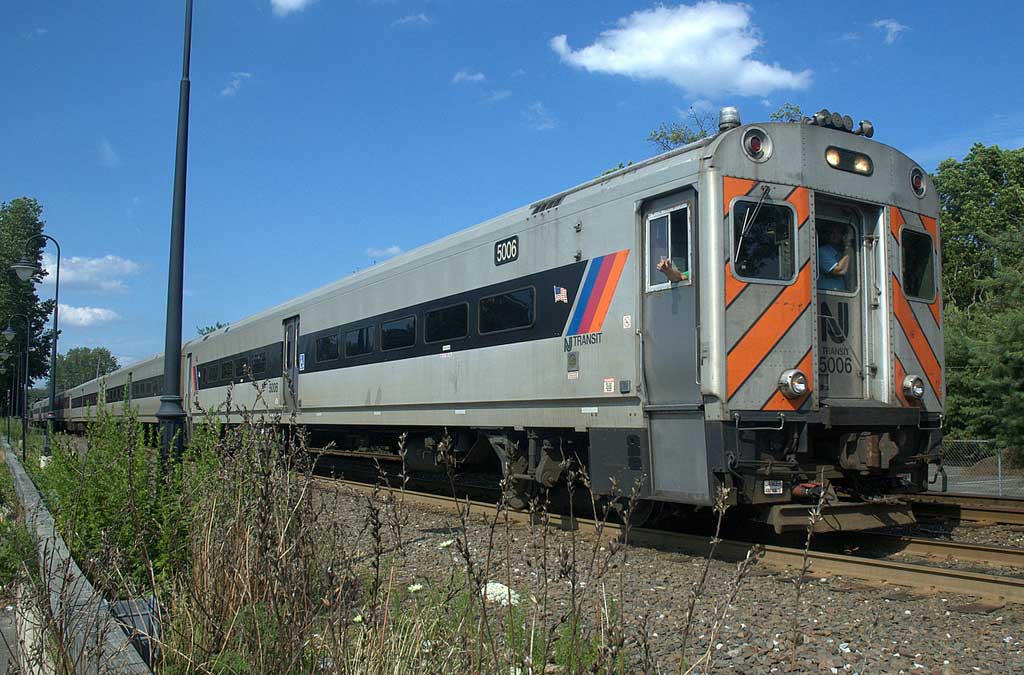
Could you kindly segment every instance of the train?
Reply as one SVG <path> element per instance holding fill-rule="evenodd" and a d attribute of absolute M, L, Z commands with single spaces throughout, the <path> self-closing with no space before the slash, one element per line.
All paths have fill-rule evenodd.
<path fill-rule="evenodd" d="M 259 409 L 342 453 L 397 452 L 400 433 L 412 470 L 450 469 L 504 479 L 519 507 L 541 491 L 559 489 L 580 466 L 599 497 L 636 485 L 638 503 L 675 511 L 712 506 L 721 498 L 779 532 L 805 528 L 810 508 L 825 503 L 818 528 L 842 531 L 910 523 L 914 515 L 898 495 L 926 490 L 930 464 L 939 463 L 945 393 L 938 197 L 928 175 L 911 157 L 874 139 L 874 125 L 826 110 L 797 121 L 742 124 L 737 108 L 722 108 L 717 133 L 497 216 L 183 344 L 181 390 L 190 425 L 212 414 L 230 425 L 240 422 L 238 411 L 223 409 L 230 389 L 233 405 Z M 59 429 L 78 430 L 104 405 L 115 415 L 133 405 L 141 422 L 154 425 L 163 387 L 163 358 L 158 355 L 60 393 L 52 418 Z M 37 422 L 51 413 L 45 400 L 31 411 Z"/>

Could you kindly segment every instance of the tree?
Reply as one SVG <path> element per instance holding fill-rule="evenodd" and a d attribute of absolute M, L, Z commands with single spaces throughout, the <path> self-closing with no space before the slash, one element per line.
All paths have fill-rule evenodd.
<path fill-rule="evenodd" d="M 714 133 L 716 126 L 715 117 L 710 113 L 700 113 L 691 107 L 688 112 L 689 123 L 672 122 L 668 123 L 663 123 L 648 135 L 647 140 L 654 144 L 662 151 L 667 151 L 697 141 Z M 798 105 L 787 102 L 768 116 L 771 122 L 800 122 L 804 116 Z"/>
<path fill-rule="evenodd" d="M 963 161 L 943 160 L 933 178 L 941 206 L 943 285 L 945 312 L 947 387 L 947 435 L 994 439 L 1024 456 L 1024 292 L 1024 164 L 1024 149 L 1007 150 L 975 144 Z"/>
<path fill-rule="evenodd" d="M 228 326 L 229 324 L 218 321 L 215 324 L 202 327 L 197 326 L 196 330 L 198 335 L 203 336 L 210 334 Z"/>
<path fill-rule="evenodd" d="M 57 361 L 57 391 L 63 391 L 115 371 L 120 367 L 117 360 L 107 348 L 98 348 L 78 347 L 70 350 L 65 354 L 58 354 Z"/>
<path fill-rule="evenodd" d="M 800 122 L 805 117 L 799 106 L 788 102 L 786 102 L 775 111 L 769 115 L 769 120 L 773 122 Z"/>
<path fill-rule="evenodd" d="M 47 273 L 41 270 L 28 282 L 23 282 L 8 268 L 25 254 L 25 242 L 30 236 L 43 233 L 42 206 L 34 199 L 23 197 L 0 203 L 0 332 L 7 327 L 9 319 L 15 314 L 23 314 L 30 318 L 31 329 L 29 344 L 29 367 L 30 381 L 45 376 L 49 373 L 49 360 L 53 329 L 47 329 L 53 309 L 53 300 L 40 302 L 36 290 L 36 285 Z M 17 333 L 12 343 L 3 345 L 5 349 L 15 354 L 25 347 L 25 321 L 20 319 L 10 320 L 10 325 Z M 36 240 L 30 247 L 28 253 L 29 260 L 39 265 L 42 259 L 44 240 Z"/>

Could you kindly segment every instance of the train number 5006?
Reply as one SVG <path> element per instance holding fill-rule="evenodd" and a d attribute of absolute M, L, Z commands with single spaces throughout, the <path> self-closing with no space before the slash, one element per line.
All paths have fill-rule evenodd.
<path fill-rule="evenodd" d="M 501 240 L 495 244 L 494 253 L 494 261 L 496 266 L 498 266 L 518 260 L 519 254 L 518 236 L 514 236 L 509 238 Z"/>

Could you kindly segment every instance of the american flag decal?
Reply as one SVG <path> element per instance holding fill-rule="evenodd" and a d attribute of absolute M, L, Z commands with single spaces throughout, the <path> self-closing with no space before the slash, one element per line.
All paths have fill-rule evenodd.
<path fill-rule="evenodd" d="M 554 300 L 557 304 L 557 302 L 568 303 L 567 289 L 563 287 L 555 286 L 554 289 Z"/>

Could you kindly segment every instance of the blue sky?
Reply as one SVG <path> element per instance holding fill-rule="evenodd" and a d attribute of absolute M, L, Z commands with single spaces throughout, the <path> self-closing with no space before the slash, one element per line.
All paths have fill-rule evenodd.
<path fill-rule="evenodd" d="M 198 325 L 237 320 L 378 261 L 591 178 L 620 161 L 638 160 L 656 153 L 645 137 L 662 122 L 682 120 L 688 111 L 738 105 L 744 121 L 759 120 L 787 100 L 810 112 L 825 107 L 874 121 L 878 140 L 897 146 L 931 170 L 946 156 L 962 157 L 973 141 L 1024 146 L 1024 102 L 1019 31 L 1024 15 L 1020 3 L 860 3 L 842 7 L 813 2 L 696 3 L 410 0 L 196 0 L 194 19 L 184 322 L 186 339 Z M 62 243 L 62 351 L 74 346 L 107 346 L 125 362 L 162 351 L 175 132 L 184 2 L 39 0 L 31 3 L 4 2 L 0 63 L 4 81 L 0 120 L 0 200 L 29 195 L 43 202 L 48 231 Z"/>

